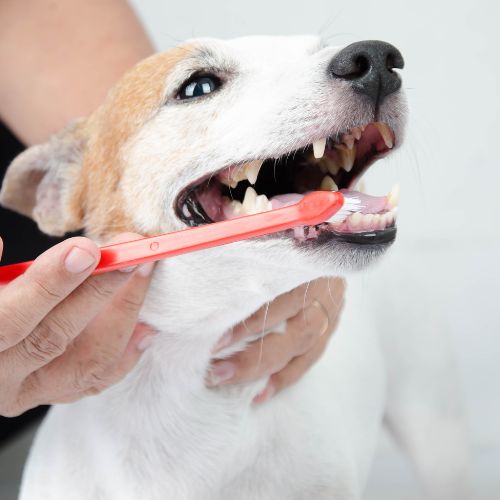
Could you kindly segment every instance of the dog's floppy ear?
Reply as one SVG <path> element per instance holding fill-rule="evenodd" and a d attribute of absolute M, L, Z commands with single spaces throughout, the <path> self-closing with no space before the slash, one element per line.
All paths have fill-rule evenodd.
<path fill-rule="evenodd" d="M 16 158 L 8 168 L 0 193 L 0 203 L 4 206 L 34 219 L 41 230 L 50 235 L 60 236 L 68 232 L 81 229 L 82 217 L 72 202 L 78 175 L 82 162 L 86 140 L 85 131 L 85 121 L 81 119 L 72 123 L 53 137 L 46 143 L 30 147 Z"/>

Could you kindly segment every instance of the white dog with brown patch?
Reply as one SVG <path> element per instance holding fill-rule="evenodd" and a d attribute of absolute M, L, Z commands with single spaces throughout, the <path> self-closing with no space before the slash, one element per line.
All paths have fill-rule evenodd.
<path fill-rule="evenodd" d="M 388 409 L 384 361 L 373 322 L 354 278 L 339 331 L 324 358 L 297 384 L 261 407 L 252 406 L 252 399 L 266 386 L 266 379 L 243 386 L 208 388 L 205 381 L 214 346 L 223 333 L 276 296 L 317 278 L 363 268 L 384 252 L 395 239 L 396 191 L 386 198 L 356 193 L 364 207 L 339 224 L 320 224 L 159 262 L 141 317 L 161 333 L 133 372 L 120 384 L 94 397 L 52 408 L 36 438 L 22 484 L 21 500 L 199 500 L 360 499 L 384 417 Z M 114 88 L 101 108 L 88 118 L 72 124 L 46 144 L 30 148 L 12 163 L 2 190 L 2 203 L 34 218 L 45 232 L 58 235 L 81 229 L 100 243 L 125 230 L 152 235 L 280 207 L 297 201 L 306 192 L 319 189 L 352 191 L 367 167 L 402 143 L 406 106 L 397 70 L 404 66 L 399 50 L 385 42 L 362 41 L 343 48 L 326 46 L 316 37 L 250 37 L 227 41 L 202 38 L 140 62 Z M 408 413 L 396 405 L 401 420 L 393 422 L 436 499 L 461 497 L 459 452 L 433 450 L 429 431 L 413 437 L 414 422 L 407 423 Z M 449 461 L 447 473 L 439 470 L 443 456 Z M 240 345 L 220 357 L 246 347 Z"/>

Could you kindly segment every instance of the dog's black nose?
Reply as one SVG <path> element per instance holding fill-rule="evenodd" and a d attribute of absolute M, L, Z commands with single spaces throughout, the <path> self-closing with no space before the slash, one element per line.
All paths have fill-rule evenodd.
<path fill-rule="evenodd" d="M 389 43 L 378 41 L 362 41 L 347 46 L 334 56 L 329 67 L 329 72 L 332 77 L 350 81 L 354 90 L 369 97 L 374 105 L 380 105 L 385 97 L 397 91 L 401 86 L 401 79 L 397 73 L 392 70 L 396 68 L 401 70 L 404 66 L 404 60 L 399 50 Z"/>

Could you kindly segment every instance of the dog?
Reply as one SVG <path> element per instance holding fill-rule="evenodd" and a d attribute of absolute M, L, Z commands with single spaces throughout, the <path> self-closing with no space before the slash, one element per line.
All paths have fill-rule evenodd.
<path fill-rule="evenodd" d="M 153 235 L 287 206 L 312 189 L 340 190 L 363 201 L 363 210 L 338 223 L 307 227 L 177 257 L 159 263 L 140 318 L 160 332 L 137 366 L 121 383 L 93 397 L 52 408 L 37 435 L 23 479 L 21 500 L 200 500 L 361 499 L 384 417 L 407 448 L 434 498 L 462 498 L 460 461 L 447 452 L 447 478 L 441 479 L 440 451 L 434 451 L 430 433 L 413 438 L 410 411 L 390 400 L 388 371 L 374 321 L 361 284 L 353 276 L 340 326 L 325 355 L 300 381 L 263 405 L 252 405 L 253 398 L 266 386 L 267 379 L 240 386 L 206 387 L 205 378 L 213 359 L 212 350 L 222 334 L 279 295 L 321 277 L 349 274 L 371 265 L 393 244 L 396 234 L 397 191 L 378 198 L 353 191 L 366 169 L 399 147 L 403 141 L 407 111 L 399 72 L 403 67 L 403 56 L 393 45 L 378 41 L 361 41 L 342 47 L 327 46 L 317 37 L 248 37 L 231 40 L 197 39 L 148 58 L 130 70 L 110 92 L 103 105 L 87 118 L 76 120 L 47 143 L 29 148 L 9 168 L 1 193 L 1 203 L 35 219 L 42 231 L 56 236 L 81 229 L 99 244 L 124 231 Z M 223 358 L 245 348 L 244 342 L 219 354 Z M 448 422 L 437 417 L 428 422 Z"/>

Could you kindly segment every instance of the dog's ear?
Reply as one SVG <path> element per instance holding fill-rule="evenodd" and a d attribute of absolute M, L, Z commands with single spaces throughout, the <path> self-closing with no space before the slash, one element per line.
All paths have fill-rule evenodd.
<path fill-rule="evenodd" d="M 8 168 L 0 193 L 0 203 L 4 206 L 34 219 L 41 230 L 50 235 L 60 236 L 68 232 L 81 229 L 82 223 L 82 217 L 72 202 L 79 171 L 81 166 L 86 142 L 85 121 L 81 119 L 72 123 L 53 137 L 46 143 L 30 147 L 16 158 Z"/>

